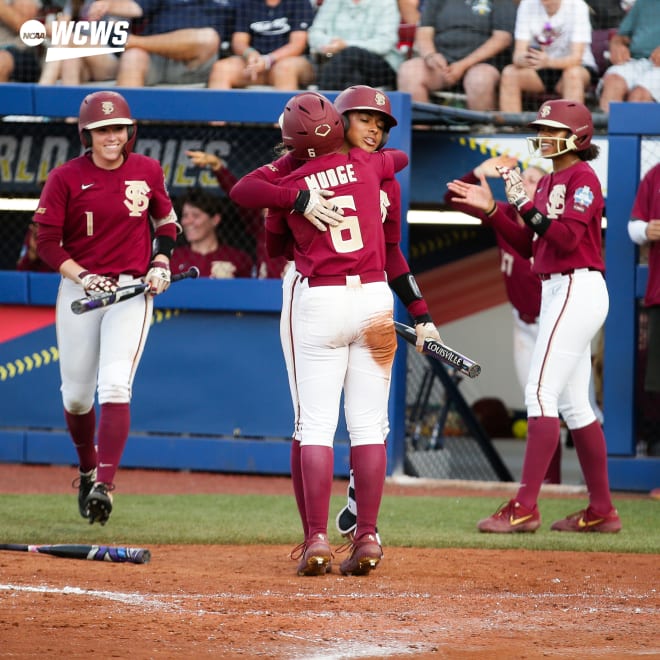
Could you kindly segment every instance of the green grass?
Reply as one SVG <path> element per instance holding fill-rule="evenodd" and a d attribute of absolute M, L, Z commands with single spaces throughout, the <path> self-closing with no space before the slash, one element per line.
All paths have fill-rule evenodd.
<path fill-rule="evenodd" d="M 111 520 L 106 526 L 90 525 L 78 515 L 76 495 L 0 495 L 0 543 L 77 543 L 134 545 L 169 544 L 297 544 L 301 539 L 301 529 L 292 495 L 228 495 L 127 495 L 117 494 Z M 655 500 L 635 499 L 617 501 L 617 506 L 625 528 L 618 534 L 564 534 L 549 531 L 550 523 L 586 505 L 586 500 L 542 499 L 539 504 L 543 520 L 542 528 L 533 534 L 495 535 L 476 532 L 476 522 L 494 511 L 503 501 L 492 497 L 391 497 L 384 497 L 378 526 L 385 546 L 481 548 L 521 548 L 542 550 L 591 551 L 636 553 L 660 553 L 660 504 Z M 333 543 L 340 544 L 341 538 L 334 528 L 334 515 L 345 504 L 345 497 L 333 497 L 329 532 Z"/>

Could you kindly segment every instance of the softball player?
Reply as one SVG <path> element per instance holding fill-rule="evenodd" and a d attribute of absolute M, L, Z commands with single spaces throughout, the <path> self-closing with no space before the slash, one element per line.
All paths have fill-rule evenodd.
<path fill-rule="evenodd" d="M 528 420 L 528 435 L 520 486 L 516 496 L 489 517 L 478 523 L 478 529 L 485 533 L 534 532 L 541 524 L 537 501 L 544 475 L 559 440 L 559 417 L 561 413 L 571 433 L 589 493 L 589 506 L 554 523 L 550 529 L 561 531 L 588 532 L 619 532 L 622 523 L 612 503 L 609 487 L 605 438 L 590 403 L 591 342 L 606 318 L 609 301 L 603 271 L 601 225 L 604 203 L 598 178 L 587 162 L 598 157 L 598 148 L 591 144 L 594 129 L 591 114 L 583 104 L 566 100 L 544 102 L 531 125 L 538 129 L 537 137 L 529 139 L 534 150 L 552 160 L 553 172 L 540 180 L 533 201 L 527 195 L 518 169 L 500 168 L 508 200 L 519 212 L 525 223 L 524 228 L 512 223 L 496 204 L 483 173 L 478 186 L 456 180 L 448 184 L 454 200 L 483 210 L 496 228 L 519 253 L 534 257 L 533 270 L 542 281 L 542 297 L 538 337 L 535 345 L 525 394 Z"/>
<path fill-rule="evenodd" d="M 647 245 L 649 249 L 648 264 L 649 271 L 644 300 L 648 315 L 648 331 L 646 369 L 644 389 L 647 394 L 660 394 L 660 163 L 649 170 L 643 178 L 639 186 L 628 225 L 629 237 L 639 246 Z M 648 454 L 657 456 L 660 452 L 660 438 L 649 438 Z"/>
<path fill-rule="evenodd" d="M 113 483 L 129 432 L 131 391 L 135 374 L 149 331 L 154 296 L 166 290 L 170 281 L 169 257 L 175 244 L 177 223 L 160 164 L 154 159 L 131 153 L 136 137 L 136 124 L 125 99 L 117 92 L 101 91 L 87 95 L 81 105 L 78 122 L 80 138 L 86 153 L 53 170 L 46 181 L 35 216 L 38 227 L 38 249 L 40 257 L 62 276 L 56 303 L 56 326 L 65 420 L 79 458 L 78 502 L 80 514 L 91 523 L 106 524 L 112 510 Z M 79 316 L 71 312 L 71 301 L 86 295 L 91 297 L 142 280 L 150 284 L 150 295 L 138 297 Z M 99 402 L 98 450 L 94 441 L 96 422 L 94 403 L 96 388 Z M 152 251 L 152 222 L 155 233 Z"/>
<path fill-rule="evenodd" d="M 333 442 L 341 393 L 343 388 L 358 502 L 357 528 L 349 556 L 339 567 L 343 574 L 366 574 L 381 561 L 382 551 L 376 535 L 376 523 L 385 475 L 385 441 L 390 372 L 396 346 L 392 322 L 393 297 L 387 284 L 386 264 L 399 249 L 400 223 L 387 223 L 382 183 L 394 178 L 394 157 L 386 152 L 371 154 L 359 148 L 336 154 L 344 145 L 344 122 L 324 96 L 306 93 L 293 98 L 286 107 L 282 125 L 283 142 L 293 149 L 285 159 L 298 159 L 275 184 L 266 182 L 268 171 L 280 174 L 279 161 L 245 177 L 232 190 L 231 197 L 240 204 L 251 203 L 272 208 L 267 220 L 267 246 L 271 255 L 286 254 L 295 258 L 295 269 L 284 280 L 292 285 L 288 304 L 286 291 L 282 318 L 283 349 L 292 348 L 287 364 L 296 416 L 292 457 L 294 490 L 305 533 L 298 573 L 304 575 L 320 575 L 328 570 L 331 554 L 327 538 L 327 523 L 333 472 Z M 412 299 L 422 300 L 401 254 L 405 268 L 390 284 Z M 345 212 L 336 219 L 326 213 Z M 335 208 L 328 208 L 330 198 Z"/>
<path fill-rule="evenodd" d="M 530 259 L 522 256 L 510 246 L 500 232 L 495 231 L 495 236 L 500 252 L 500 267 L 503 277 L 508 298 L 512 306 L 513 316 L 513 352 L 514 364 L 518 380 L 524 390 L 527 382 L 532 354 L 539 327 L 538 320 L 541 304 L 541 283 L 537 275 L 531 270 L 532 263 Z M 462 177 L 461 181 L 472 184 L 478 183 L 481 173 L 488 177 L 498 177 L 499 173 L 496 168 L 501 166 L 512 167 L 517 163 L 516 159 L 509 156 L 502 155 L 488 159 Z M 542 169 L 533 166 L 526 169 L 521 176 L 527 194 L 530 198 L 534 197 L 538 182 L 545 173 Z M 561 483 L 561 442 L 551 460 L 543 483 Z M 485 226 L 491 226 L 490 219 L 482 212 L 472 207 L 451 201 L 451 192 L 447 191 L 443 201 L 455 209 L 479 218 Z M 515 223 L 524 223 L 515 208 L 507 203 L 497 201 L 497 206 Z"/>

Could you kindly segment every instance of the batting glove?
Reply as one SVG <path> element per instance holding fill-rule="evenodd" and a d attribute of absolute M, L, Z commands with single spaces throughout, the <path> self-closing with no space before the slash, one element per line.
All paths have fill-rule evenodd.
<path fill-rule="evenodd" d="M 298 194 L 292 208 L 303 215 L 320 231 L 327 231 L 326 225 L 333 227 L 339 226 L 343 219 L 343 210 L 339 209 L 329 198 L 335 194 L 331 191 L 327 190 L 301 190 Z"/>
<path fill-rule="evenodd" d="M 436 326 L 431 322 L 427 322 L 423 323 L 419 323 L 415 325 L 415 331 L 417 336 L 416 345 L 416 349 L 419 353 L 423 352 L 424 344 L 425 339 L 430 338 L 440 342 L 442 341 Z"/>
<path fill-rule="evenodd" d="M 169 287 L 171 280 L 170 268 L 168 263 L 163 261 L 154 261 L 150 264 L 150 268 L 145 277 L 145 283 L 149 284 L 151 295 L 157 295 L 162 293 Z"/>
<path fill-rule="evenodd" d="M 502 167 L 497 168 L 504 182 L 506 196 L 510 204 L 514 205 L 521 214 L 531 210 L 533 207 L 533 203 L 526 194 L 521 176 L 520 169 L 517 167 L 513 169 Z"/>
<path fill-rule="evenodd" d="M 94 274 L 87 271 L 82 271 L 78 276 L 81 282 L 87 297 L 93 298 L 104 294 L 116 292 L 118 284 L 114 278 L 101 275 Z"/>

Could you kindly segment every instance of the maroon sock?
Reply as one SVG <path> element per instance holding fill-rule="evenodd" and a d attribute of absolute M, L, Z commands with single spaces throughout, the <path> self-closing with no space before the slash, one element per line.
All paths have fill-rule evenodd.
<path fill-rule="evenodd" d="M 66 423 L 74 444 L 78 457 L 80 470 L 83 472 L 88 472 L 96 467 L 97 463 L 97 453 L 94 440 L 96 421 L 95 410 L 93 406 L 88 413 L 79 415 L 70 413 L 65 408 L 64 412 Z"/>
<path fill-rule="evenodd" d="M 100 406 L 100 415 L 98 435 L 98 458 L 97 481 L 111 485 L 114 483 L 114 479 L 127 440 L 130 427 L 130 405 L 126 403 L 105 403 Z"/>
<path fill-rule="evenodd" d="M 292 483 L 296 502 L 303 528 L 304 534 L 304 539 L 308 538 L 308 529 L 305 506 L 303 481 L 301 463 L 301 447 L 299 441 L 292 439 L 290 459 L 290 464 Z"/>
<path fill-rule="evenodd" d="M 536 506 L 541 486 L 549 465 L 556 450 L 560 435 L 560 425 L 558 417 L 533 417 L 528 419 L 528 434 L 523 463 L 520 487 L 516 496 L 516 500 L 528 509 L 532 509 Z"/>
<path fill-rule="evenodd" d="M 385 480 L 387 459 L 385 446 L 381 444 L 355 446 L 351 452 L 351 458 L 354 475 L 357 510 L 357 526 L 355 538 L 359 539 L 362 535 L 375 533 Z"/>
<path fill-rule="evenodd" d="M 545 476 L 543 483 L 550 484 L 561 484 L 561 464 L 562 450 L 561 441 L 558 442 L 556 450 L 552 457 Z"/>
<path fill-rule="evenodd" d="M 334 468 L 333 447 L 314 445 L 306 445 L 301 447 L 301 468 L 303 481 L 305 508 L 307 518 L 308 534 L 307 538 L 319 533 L 327 535 L 327 527 Z"/>
<path fill-rule="evenodd" d="M 596 420 L 589 425 L 580 429 L 571 430 L 575 448 L 588 491 L 590 504 L 597 513 L 608 514 L 613 507 L 609 487 L 606 444 L 603 432 L 600 423 Z"/>

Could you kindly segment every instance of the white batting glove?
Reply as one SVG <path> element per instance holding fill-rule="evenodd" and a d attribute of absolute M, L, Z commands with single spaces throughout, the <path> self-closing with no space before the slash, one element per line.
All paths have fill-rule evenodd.
<path fill-rule="evenodd" d="M 94 274 L 87 271 L 82 271 L 78 276 L 81 282 L 87 297 L 93 298 L 104 294 L 116 292 L 118 284 L 114 278 L 101 275 Z"/>
<path fill-rule="evenodd" d="M 496 167 L 504 181 L 506 197 L 509 203 L 515 206 L 520 213 L 526 212 L 533 208 L 533 204 L 525 192 L 520 170 L 518 167 L 512 169 L 505 167 Z"/>
<path fill-rule="evenodd" d="M 422 353 L 425 339 L 430 338 L 440 342 L 442 341 L 436 326 L 431 322 L 424 323 L 419 323 L 415 325 L 415 331 L 417 336 L 416 347 L 417 352 Z"/>
<path fill-rule="evenodd" d="M 293 206 L 294 210 L 300 213 L 312 223 L 315 227 L 321 231 L 327 231 L 326 225 L 333 227 L 339 226 L 343 219 L 343 210 L 337 207 L 329 198 L 333 196 L 334 192 L 327 190 L 301 190 L 298 194 Z"/>
<path fill-rule="evenodd" d="M 163 293 L 169 287 L 171 280 L 170 268 L 168 263 L 163 261 L 154 261 L 150 264 L 150 268 L 145 277 L 145 283 L 149 284 L 150 288 L 149 292 L 154 296 Z"/>

